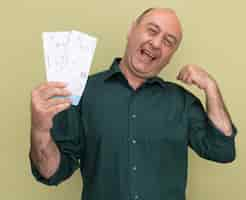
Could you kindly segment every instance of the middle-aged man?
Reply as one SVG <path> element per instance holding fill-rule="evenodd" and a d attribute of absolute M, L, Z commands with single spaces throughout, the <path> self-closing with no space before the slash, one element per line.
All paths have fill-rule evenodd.
<path fill-rule="evenodd" d="M 187 159 L 189 146 L 200 156 L 206 159 L 222 163 L 232 162 L 235 158 L 235 141 L 236 129 L 233 125 L 222 98 L 217 82 L 206 71 L 195 65 L 185 65 L 176 78 L 182 82 L 198 86 L 205 93 L 207 112 L 205 112 L 198 98 L 177 84 L 165 81 L 156 76 L 167 65 L 180 44 L 182 37 L 181 25 L 174 11 L 170 9 L 155 8 L 146 10 L 133 23 L 128 33 L 126 50 L 123 57 L 115 59 L 110 69 L 89 77 L 84 94 L 78 106 L 71 106 L 68 98 L 51 98 L 55 96 L 69 96 L 65 84 L 56 82 L 44 83 L 32 91 L 31 110 L 32 115 L 31 130 L 31 145 L 30 154 L 32 171 L 37 180 L 49 185 L 57 185 L 72 175 L 79 166 L 83 180 L 83 189 L 82 196 L 83 200 L 180 200 L 184 200 L 187 177 Z"/>

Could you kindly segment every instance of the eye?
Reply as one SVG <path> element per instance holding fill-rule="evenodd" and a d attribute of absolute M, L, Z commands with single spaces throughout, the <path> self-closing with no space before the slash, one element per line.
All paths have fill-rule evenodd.
<path fill-rule="evenodd" d="M 163 43 L 164 45 L 170 48 L 173 48 L 174 47 L 174 43 L 169 39 L 168 38 L 164 38 Z"/>
<path fill-rule="evenodd" d="M 154 35 L 157 34 L 157 30 L 153 29 L 155 28 L 149 27 L 147 30 L 150 35 Z"/>

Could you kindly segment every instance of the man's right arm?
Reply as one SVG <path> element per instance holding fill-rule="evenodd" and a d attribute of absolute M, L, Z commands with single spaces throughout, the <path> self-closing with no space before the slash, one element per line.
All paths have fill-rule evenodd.
<path fill-rule="evenodd" d="M 48 82 L 50 83 L 45 83 L 36 88 L 32 91 L 31 104 L 31 140 L 30 157 L 32 162 L 42 176 L 47 179 L 54 175 L 58 168 L 60 163 L 61 158 L 61 154 L 57 146 L 52 139 L 50 131 L 53 126 L 53 119 L 56 114 L 68 108 L 71 104 L 69 99 L 63 98 L 52 98 L 58 96 L 67 96 L 71 94 L 65 89 L 66 85 L 62 83 L 58 82 Z"/>
<path fill-rule="evenodd" d="M 50 132 L 42 133 L 38 133 L 38 131 L 32 130 L 31 131 L 31 142 L 30 157 L 33 163 L 37 168 L 40 173 L 44 178 L 48 179 L 55 173 L 59 166 L 60 160 L 60 152 L 57 146 L 54 142 L 50 135 Z"/>

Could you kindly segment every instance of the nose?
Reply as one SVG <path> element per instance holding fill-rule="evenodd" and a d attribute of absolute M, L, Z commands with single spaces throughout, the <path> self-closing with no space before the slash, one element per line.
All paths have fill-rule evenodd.
<path fill-rule="evenodd" d="M 162 40 L 161 37 L 153 37 L 151 40 L 151 44 L 153 48 L 157 49 L 161 47 Z"/>

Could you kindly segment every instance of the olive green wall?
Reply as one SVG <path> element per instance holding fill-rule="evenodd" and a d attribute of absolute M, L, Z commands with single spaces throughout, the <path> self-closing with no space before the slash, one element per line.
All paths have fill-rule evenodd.
<path fill-rule="evenodd" d="M 177 73 L 183 64 L 192 63 L 204 66 L 218 81 L 234 121 L 238 128 L 239 132 L 237 139 L 237 160 L 231 164 L 224 165 L 202 160 L 190 150 L 187 200 L 201 200 L 216 199 L 230 200 L 234 199 L 245 200 L 246 176 L 246 123 L 244 122 L 246 89 L 244 81 L 246 72 L 245 49 L 244 50 L 246 30 L 245 25 L 242 21 L 246 18 L 245 8 L 246 4 L 243 0 L 233 1 L 213 0 L 168 0 L 164 1 L 130 0 L 119 1 L 113 0 L 102 1 L 96 0 L 67 1 L 55 0 L 19 0 L 15 1 L 11 0 L 6 1 L 2 0 L 0 10 L 0 55 L 1 77 L 0 81 L 1 103 L 0 132 L 1 136 L 0 145 L 0 200 L 46 200 L 56 199 L 63 200 L 72 199 L 79 200 L 82 184 L 79 173 L 75 173 L 71 179 L 58 187 L 46 187 L 36 182 L 31 175 L 28 160 L 30 117 L 29 109 L 31 89 L 45 80 L 45 76 L 41 32 L 46 31 L 64 31 L 74 29 L 89 33 L 99 38 L 91 73 L 105 69 L 111 62 L 114 56 L 121 56 L 125 46 L 127 29 L 133 18 L 146 8 L 155 6 L 175 8 L 181 18 L 184 28 L 184 39 L 181 47 L 168 67 L 160 74 L 168 80 L 174 80 Z M 203 99 L 201 92 L 195 88 L 190 89 Z"/>

